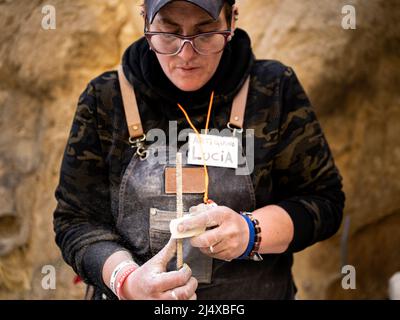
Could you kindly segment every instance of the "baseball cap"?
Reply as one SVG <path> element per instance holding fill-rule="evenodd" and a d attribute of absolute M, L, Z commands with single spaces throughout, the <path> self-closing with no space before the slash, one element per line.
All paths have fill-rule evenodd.
<path fill-rule="evenodd" d="M 221 10 L 225 3 L 225 2 L 231 5 L 235 4 L 235 0 L 180 0 L 185 1 L 194 4 L 198 6 L 204 10 L 215 20 L 219 17 Z M 176 1 L 177 0 L 145 0 L 145 4 L 148 18 L 150 24 L 153 22 L 154 18 L 161 8 L 162 8 L 166 5 L 171 2 Z"/>

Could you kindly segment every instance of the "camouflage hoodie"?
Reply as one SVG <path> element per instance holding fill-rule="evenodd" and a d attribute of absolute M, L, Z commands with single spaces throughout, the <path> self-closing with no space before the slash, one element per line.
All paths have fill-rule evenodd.
<path fill-rule="evenodd" d="M 197 92 L 185 93 L 176 88 L 166 77 L 143 37 L 126 49 L 123 59 L 124 72 L 130 82 L 134 85 L 144 130 L 155 128 L 167 129 L 169 120 L 177 120 L 178 129 L 189 127 L 176 106 L 177 101 L 186 106 L 196 127 L 204 127 L 206 110 L 211 90 L 216 91 L 211 127 L 223 129 L 228 121 L 232 100 L 250 73 L 251 79 L 244 126 L 255 130 L 255 145 L 254 170 L 251 176 L 255 190 L 257 208 L 276 203 L 288 212 L 294 222 L 294 239 L 284 254 L 289 270 L 292 262 L 292 254 L 335 234 L 341 223 L 345 198 L 342 188 L 341 178 L 313 108 L 293 70 L 279 62 L 270 60 L 255 60 L 251 48 L 250 39 L 243 30 L 237 29 L 234 38 L 225 50 L 218 70 L 210 82 Z M 102 281 L 101 270 L 106 258 L 116 251 L 129 248 L 129 243 L 121 237 L 115 226 L 115 210 L 118 206 L 118 200 L 112 197 L 113 190 L 118 190 L 124 171 L 130 160 L 133 151 L 128 142 L 128 134 L 118 79 L 116 71 L 109 71 L 92 80 L 80 96 L 61 167 L 60 179 L 55 195 L 58 203 L 54 213 L 54 228 L 56 235 L 56 242 L 60 248 L 64 259 L 86 283 L 93 285 L 110 298 L 116 298 Z"/>

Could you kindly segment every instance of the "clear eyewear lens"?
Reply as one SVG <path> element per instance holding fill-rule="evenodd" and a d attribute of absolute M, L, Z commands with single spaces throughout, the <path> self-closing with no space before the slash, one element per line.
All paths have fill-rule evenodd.
<path fill-rule="evenodd" d="M 223 50 L 225 46 L 225 39 L 224 35 L 220 34 L 213 34 L 203 35 L 196 37 L 192 40 L 184 40 L 180 38 L 173 35 L 161 34 L 159 35 L 153 35 L 151 38 L 151 43 L 153 47 L 158 53 L 171 55 L 176 54 L 181 51 L 183 46 L 186 42 L 190 42 L 191 44 L 197 52 L 204 55 L 213 54 L 217 53 Z"/>
<path fill-rule="evenodd" d="M 208 53 L 215 53 L 219 52 L 223 50 L 225 45 L 225 37 L 221 34 L 212 34 L 208 35 L 205 35 L 197 37 L 193 40 L 194 45 L 198 52 L 205 54 Z"/>

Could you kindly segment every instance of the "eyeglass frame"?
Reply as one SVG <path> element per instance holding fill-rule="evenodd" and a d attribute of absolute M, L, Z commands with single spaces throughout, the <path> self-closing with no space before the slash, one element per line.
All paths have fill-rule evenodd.
<path fill-rule="evenodd" d="M 148 42 L 151 49 L 157 53 L 163 55 L 167 56 L 171 56 L 178 55 L 182 51 L 185 44 L 190 43 L 195 52 L 201 55 L 210 55 L 219 53 L 223 51 L 228 43 L 232 38 L 233 34 L 232 30 L 215 31 L 202 33 L 190 36 L 185 36 L 178 34 L 174 33 L 162 32 L 151 32 L 145 30 L 144 35 Z M 210 54 L 204 54 L 198 51 L 194 44 L 194 39 L 198 37 L 206 35 L 210 35 L 211 34 L 220 34 L 224 36 L 225 43 L 221 50 L 214 52 Z M 177 52 L 170 54 L 162 53 L 155 49 L 151 41 L 151 37 L 155 35 L 169 35 L 177 37 L 181 40 L 181 45 Z"/>

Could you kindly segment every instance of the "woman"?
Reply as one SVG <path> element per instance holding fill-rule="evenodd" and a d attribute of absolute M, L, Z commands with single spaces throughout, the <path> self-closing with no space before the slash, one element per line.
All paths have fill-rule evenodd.
<path fill-rule="evenodd" d="M 335 234 L 341 223 L 345 197 L 342 191 L 341 178 L 312 107 L 293 70 L 276 61 L 255 59 L 247 32 L 234 27 L 239 13 L 233 1 L 157 1 L 149 0 L 144 3 L 145 36 L 130 46 L 124 54 L 119 74 L 114 71 L 106 72 L 90 82 L 80 98 L 63 160 L 56 196 L 58 203 L 54 216 L 56 239 L 65 260 L 85 282 L 96 289 L 93 298 L 124 299 L 293 299 L 296 291 L 291 272 L 293 254 Z M 183 205 L 185 212 L 204 201 L 204 209 L 183 222 L 176 231 L 185 232 L 198 228 L 204 231 L 184 240 L 184 267 L 174 271 L 176 241 L 170 238 L 169 222 L 176 214 L 176 186 L 169 184 L 174 175 L 169 169 L 175 166 L 175 154 L 169 147 L 176 141 L 170 137 L 186 129 L 222 129 L 233 128 L 231 141 L 246 142 L 245 163 L 247 174 L 237 174 L 237 163 L 229 167 L 207 164 L 204 149 L 197 165 L 185 158 L 183 166 Z M 168 139 L 160 142 L 150 133 L 160 129 Z M 254 136 L 240 136 L 241 130 L 254 130 Z M 170 161 L 160 161 L 159 153 L 164 151 Z M 199 138 L 200 149 L 205 148 L 205 139 Z M 207 137 L 216 143 L 217 139 L 210 133 Z M 175 147 L 181 148 L 182 142 L 175 142 Z M 196 142 L 188 145 L 194 151 Z"/>

